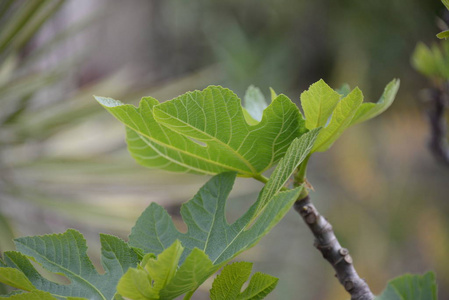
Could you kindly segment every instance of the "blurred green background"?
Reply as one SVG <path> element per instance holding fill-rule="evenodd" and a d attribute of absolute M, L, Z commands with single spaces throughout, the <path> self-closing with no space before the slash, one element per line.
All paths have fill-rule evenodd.
<path fill-rule="evenodd" d="M 401 88 L 395 103 L 386 113 L 372 121 L 352 128 L 327 153 L 314 155 L 309 168 L 309 180 L 314 186 L 313 201 L 332 224 L 343 245 L 351 250 L 357 270 L 377 294 L 383 289 L 388 279 L 406 272 L 436 271 L 441 299 L 449 296 L 449 200 L 449 170 L 435 162 L 425 147 L 429 135 L 424 112 L 427 106 L 420 99 L 421 90 L 430 84 L 410 67 L 410 57 L 417 42 L 436 43 L 437 17 L 442 17 L 445 7 L 437 0 L 361 1 L 225 0 L 220 1 L 144 0 L 125 1 L 113 0 L 43 0 L 37 1 L 1 0 L 0 8 L 0 252 L 13 249 L 12 237 L 60 232 L 74 227 L 87 236 L 90 257 L 98 263 L 99 232 L 110 233 L 125 238 L 142 210 L 153 200 L 161 204 L 179 221 L 179 205 L 188 200 L 205 181 L 206 177 L 152 171 L 139 166 L 128 155 L 124 139 L 124 128 L 95 102 L 92 95 L 109 96 L 135 105 L 141 97 L 150 95 L 160 100 L 167 100 L 187 91 L 215 84 L 227 86 L 241 96 L 250 84 L 258 85 L 268 97 L 270 87 L 298 102 L 300 92 L 322 77 L 335 89 L 346 82 L 363 90 L 367 101 L 376 101 L 391 78 L 401 78 Z M 314 248 L 312 236 L 300 218 L 293 211 L 256 247 L 238 258 L 255 262 L 255 269 L 281 278 L 278 287 L 267 299 L 346 299 L 347 295 L 334 277 L 333 271 Z M 261 185 L 248 179 L 239 179 L 228 207 L 231 221 L 256 198 Z M 194 299 L 208 299 L 208 282 Z"/>

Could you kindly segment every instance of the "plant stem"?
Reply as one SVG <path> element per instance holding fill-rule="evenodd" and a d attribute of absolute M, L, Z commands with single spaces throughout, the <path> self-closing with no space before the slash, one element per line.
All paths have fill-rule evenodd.
<path fill-rule="evenodd" d="M 186 293 L 183 299 L 184 300 L 190 300 L 195 291 L 191 291 L 187 293 Z"/>
<path fill-rule="evenodd" d="M 253 178 L 265 184 L 268 182 L 268 178 L 261 174 L 257 174 L 259 175 L 254 175 Z"/>
<path fill-rule="evenodd" d="M 359 277 L 353 265 L 353 262 L 348 250 L 346 248 L 342 248 L 333 230 L 332 226 L 318 211 L 315 206 L 311 203 L 307 187 L 304 187 L 298 199 L 294 205 L 295 210 L 299 213 L 312 232 L 315 238 L 315 247 L 321 252 L 323 256 L 333 267 L 336 272 L 336 276 L 345 289 L 351 296 L 351 300 L 373 300 L 374 296 L 366 282 Z M 306 177 L 307 165 L 311 155 L 309 154 L 299 167 L 297 172 L 294 177 L 294 185 L 298 186 L 307 182 Z"/>
<path fill-rule="evenodd" d="M 445 89 L 433 88 L 429 91 L 431 91 L 431 107 L 428 111 L 428 115 L 431 132 L 431 136 L 428 145 L 430 150 L 434 156 L 437 160 L 442 162 L 449 166 L 449 148 L 446 139 L 446 131 L 447 133 L 445 118 L 445 110 L 447 105 L 446 100 L 447 95 L 444 90 Z"/>
<path fill-rule="evenodd" d="M 294 205 L 295 210 L 299 213 L 312 232 L 315 237 L 315 247 L 321 252 L 323 256 L 333 267 L 336 272 L 336 276 L 345 289 L 351 296 L 351 300 L 373 300 L 374 296 L 366 282 L 358 275 L 353 265 L 353 262 L 348 250 L 346 248 L 342 248 L 336 236 L 330 223 L 324 217 L 320 215 L 315 206 L 311 202 L 308 194 L 303 198 L 299 198 Z"/>

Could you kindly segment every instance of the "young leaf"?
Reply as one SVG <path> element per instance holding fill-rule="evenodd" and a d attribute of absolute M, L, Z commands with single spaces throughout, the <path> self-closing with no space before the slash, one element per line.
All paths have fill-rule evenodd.
<path fill-rule="evenodd" d="M 440 39 L 445 39 L 449 38 L 449 30 L 444 30 L 446 31 L 443 31 L 437 34 L 436 36 Z"/>
<path fill-rule="evenodd" d="M 361 104 L 363 100 L 363 96 L 361 90 L 356 88 L 339 102 L 336 106 L 332 114 L 331 120 L 327 126 L 321 130 L 315 142 L 312 152 L 323 152 L 330 148 L 330 147 L 334 142 L 344 131 L 350 124 L 353 118 Z"/>
<path fill-rule="evenodd" d="M 137 256 L 133 250 L 128 247 L 126 243 L 116 237 L 108 235 L 101 235 L 100 239 L 102 247 L 102 264 L 105 270 L 105 274 L 101 275 L 96 271 L 86 253 L 87 247 L 83 237 L 77 230 L 69 229 L 65 233 L 40 236 L 19 238 L 15 240 L 17 249 L 22 253 L 14 252 L 5 252 L 5 261 L 9 268 L 0 268 L 0 273 L 4 276 L 9 274 L 11 267 L 23 272 L 30 282 L 36 289 L 48 292 L 59 297 L 82 297 L 93 299 L 109 300 L 113 298 L 116 292 L 116 286 L 120 278 L 129 267 L 137 266 L 138 261 Z M 39 274 L 24 255 L 30 257 L 49 271 L 66 276 L 72 283 L 65 285 L 57 284 L 46 279 Z M 24 281 L 16 280 L 16 283 L 21 283 L 22 287 L 26 287 Z"/>
<path fill-rule="evenodd" d="M 212 262 L 205 253 L 197 248 L 194 248 L 190 254 L 187 257 L 182 265 L 180 266 L 172 280 L 159 292 L 162 299 L 172 299 L 185 293 L 194 291 L 210 276 L 218 270 L 219 266 L 214 266 Z"/>
<path fill-rule="evenodd" d="M 31 291 L 36 290 L 36 288 L 30 281 L 26 276 L 24 273 L 17 269 L 13 268 L 6 267 L 2 267 L 0 270 L 0 282 L 1 282 L 15 288 L 20 289 L 26 291 Z"/>
<path fill-rule="evenodd" d="M 22 293 L 14 295 L 12 295 L 8 297 L 4 297 L 0 295 L 0 299 L 5 298 L 13 300 L 57 300 L 57 298 L 53 297 L 50 293 L 36 290 L 28 293 Z"/>
<path fill-rule="evenodd" d="M 306 120 L 306 128 L 312 129 L 324 126 L 327 122 L 333 111 L 340 99 L 340 95 L 336 92 L 330 87 L 321 79 L 321 80 L 311 85 L 308 90 L 302 93 L 300 97 Z"/>
<path fill-rule="evenodd" d="M 174 243 L 155 258 L 151 258 L 146 261 L 144 260 L 138 268 L 130 268 L 120 280 L 117 289 L 121 295 L 130 299 L 137 300 L 172 299 L 185 293 L 194 291 L 212 274 L 220 267 L 214 266 L 205 253 L 196 248 L 192 251 L 181 266 L 177 268 L 179 258 L 184 249 L 178 240 Z"/>
<path fill-rule="evenodd" d="M 262 120 L 263 112 L 266 108 L 268 106 L 264 96 L 260 90 L 261 89 L 254 87 L 256 86 L 250 85 L 252 86 L 249 86 L 245 94 L 244 99 L 244 106 L 245 108 L 251 116 L 251 117 L 257 121 L 261 121 Z"/>
<path fill-rule="evenodd" d="M 241 291 L 243 284 L 247 281 L 250 276 L 252 267 L 252 263 L 244 262 L 236 262 L 224 267 L 221 273 L 216 278 L 213 283 L 212 288 L 210 291 L 210 296 L 211 300 L 232 300 L 236 299 L 241 300 L 251 300 L 262 299 L 272 291 L 277 284 L 278 280 L 277 278 L 261 273 L 257 273 L 253 275 L 247 288 L 242 293 Z"/>
<path fill-rule="evenodd" d="M 437 287 L 434 273 L 429 272 L 423 275 L 411 275 L 409 274 L 403 275 L 392 280 L 388 283 L 387 287 L 383 292 L 383 293 L 375 298 L 377 300 L 407 300 L 411 299 L 416 300 L 437 300 Z"/>
<path fill-rule="evenodd" d="M 244 215 L 231 225 L 227 223 L 225 215 L 225 206 L 228 195 L 232 188 L 236 175 L 235 173 L 222 173 L 209 180 L 190 201 L 184 204 L 181 209 L 181 215 L 188 228 L 187 233 L 180 233 L 175 227 L 170 217 L 162 207 L 153 203 L 146 209 L 138 220 L 129 237 L 129 244 L 134 247 L 143 249 L 147 253 L 153 253 L 158 254 L 171 245 L 176 239 L 180 240 L 185 249 L 180 261 L 182 263 L 187 255 L 195 248 L 203 250 L 215 265 L 219 265 L 228 261 L 241 252 L 248 249 L 254 245 L 277 224 L 289 209 L 299 194 L 300 188 L 275 194 L 265 206 L 257 219 L 252 224 L 251 220 L 260 204 L 260 197 Z"/>
<path fill-rule="evenodd" d="M 264 187 L 260 195 L 260 204 L 262 208 L 273 196 L 279 192 L 282 187 L 286 184 L 288 180 L 297 168 L 304 160 L 310 152 L 321 129 L 322 128 L 317 128 L 294 140 L 284 156 L 280 161 L 278 165 L 271 175 L 269 180 Z"/>
<path fill-rule="evenodd" d="M 283 95 L 278 96 L 263 112 L 262 120 L 257 124 L 251 126 L 246 122 L 240 100 L 232 91 L 216 86 L 211 86 L 202 91 L 190 92 L 161 104 L 153 98 L 143 98 L 138 108 L 131 105 L 125 105 L 118 101 L 109 98 L 95 97 L 99 102 L 118 119 L 127 126 L 127 139 L 130 152 L 138 162 L 148 167 L 153 167 L 171 171 L 215 174 L 225 171 L 234 171 L 243 176 L 254 176 L 262 173 L 282 157 L 292 140 L 305 132 L 304 121 L 296 105 Z"/>
<path fill-rule="evenodd" d="M 358 109 L 354 117 L 351 122 L 350 126 L 359 123 L 363 122 L 375 117 L 383 112 L 390 107 L 394 100 L 400 85 L 400 79 L 394 79 L 386 86 L 382 95 L 377 103 L 363 103 Z"/>
<path fill-rule="evenodd" d="M 437 77 L 441 76 L 440 71 L 440 66 L 438 66 L 442 64 L 442 56 L 437 46 L 433 46 L 431 49 L 422 43 L 418 43 L 412 55 L 411 61 L 414 68 L 423 74 L 430 77 Z"/>

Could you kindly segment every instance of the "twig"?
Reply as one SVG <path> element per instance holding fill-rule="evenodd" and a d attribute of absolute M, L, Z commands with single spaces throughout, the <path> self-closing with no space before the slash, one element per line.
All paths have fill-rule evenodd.
<path fill-rule="evenodd" d="M 443 89 L 433 88 L 430 90 L 431 94 L 431 106 L 428 112 L 428 118 L 431 131 L 431 136 L 428 145 L 430 150 L 436 159 L 441 162 L 449 166 L 449 147 L 446 140 L 447 127 L 445 119 L 446 99 L 447 95 Z"/>
<path fill-rule="evenodd" d="M 320 215 L 316 208 L 311 202 L 308 194 L 305 198 L 299 199 L 295 202 L 294 208 L 299 213 L 314 235 L 315 237 L 315 246 L 322 254 L 325 259 L 332 265 L 336 272 L 336 276 L 345 289 L 351 296 L 351 300 L 373 300 L 374 296 L 366 282 L 358 275 L 353 265 L 353 262 L 348 250 L 346 248 L 342 248 L 335 234 L 331 225 L 324 217 Z"/>

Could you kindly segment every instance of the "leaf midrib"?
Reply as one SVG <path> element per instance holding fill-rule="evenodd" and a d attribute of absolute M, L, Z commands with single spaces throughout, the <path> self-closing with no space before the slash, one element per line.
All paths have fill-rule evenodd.
<path fill-rule="evenodd" d="M 247 166 L 252 172 L 252 174 L 258 174 L 258 173 L 248 160 L 244 157 L 227 143 L 225 143 L 219 139 L 211 135 L 205 131 L 202 131 L 186 122 L 167 113 L 159 108 L 155 107 L 155 109 L 156 109 L 170 117 L 176 119 L 176 120 L 199 133 L 203 134 L 210 138 L 212 140 L 217 142 L 227 148 Z M 231 132 L 232 134 L 232 129 L 233 127 L 231 123 L 231 125 Z M 247 136 L 249 135 L 249 131 L 246 135 Z"/>
<path fill-rule="evenodd" d="M 245 175 L 249 177 L 253 177 L 258 175 L 260 174 L 256 172 L 252 173 L 230 166 L 222 164 L 216 161 L 210 160 L 206 158 L 196 155 L 193 153 L 174 147 L 169 144 L 164 143 L 145 134 L 140 131 L 135 129 L 130 126 L 125 124 L 126 126 L 140 135 L 145 137 L 151 141 L 154 142 L 159 145 L 182 153 L 195 158 L 199 159 L 208 163 L 214 164 L 221 167 L 226 168 L 224 169 L 235 171 L 243 175 Z M 203 173 L 207 173 L 205 171 L 201 169 Z"/>
<path fill-rule="evenodd" d="M 31 250 L 31 252 L 35 253 L 40 257 L 52 265 L 53 265 L 65 271 L 75 277 L 86 283 L 87 285 L 91 287 L 100 295 L 103 300 L 107 300 L 104 296 L 95 286 L 85 279 L 77 274 L 66 268 L 57 264 L 33 249 L 34 248 L 31 248 L 26 244 L 21 243 L 22 246 L 30 250 Z M 96 274 L 100 276 L 102 275 Z M 63 296 L 66 297 L 68 296 Z"/>

